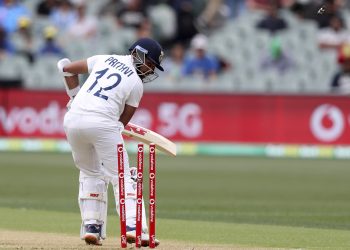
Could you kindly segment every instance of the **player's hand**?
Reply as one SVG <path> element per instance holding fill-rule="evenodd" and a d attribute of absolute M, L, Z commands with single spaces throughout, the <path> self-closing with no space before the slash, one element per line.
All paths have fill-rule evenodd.
<path fill-rule="evenodd" d="M 64 67 L 72 62 L 69 60 L 71 59 L 65 58 L 62 59 L 57 62 L 57 67 L 59 72 L 65 77 L 75 76 L 74 75 L 74 74 L 67 72 L 64 71 Z"/>

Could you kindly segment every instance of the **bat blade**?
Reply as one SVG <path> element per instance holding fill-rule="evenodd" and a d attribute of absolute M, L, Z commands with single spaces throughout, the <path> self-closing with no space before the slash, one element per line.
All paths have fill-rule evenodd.
<path fill-rule="evenodd" d="M 149 145 L 149 144 L 154 143 L 156 146 L 156 148 L 164 152 L 173 156 L 176 156 L 177 151 L 176 144 L 169 140 L 163 136 L 151 130 L 147 129 L 135 124 L 129 123 L 128 124 L 124 129 L 122 133 L 127 136 L 134 139 Z"/>

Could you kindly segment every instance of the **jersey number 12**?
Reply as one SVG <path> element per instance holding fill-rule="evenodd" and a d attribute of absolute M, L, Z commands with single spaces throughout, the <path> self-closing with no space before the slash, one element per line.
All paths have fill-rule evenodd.
<path fill-rule="evenodd" d="M 116 87 L 120 84 L 122 78 L 120 74 L 116 73 L 113 73 L 109 75 L 108 74 L 107 79 L 114 77 L 116 77 L 117 78 L 113 85 L 108 86 L 103 88 L 104 87 L 100 87 L 100 89 L 95 92 L 94 95 L 103 99 L 108 100 L 108 96 L 101 94 L 102 91 L 107 91 L 112 89 Z M 89 94 L 98 82 L 98 80 L 102 78 L 106 73 L 109 69 L 110 68 L 106 68 L 106 69 L 99 71 L 98 70 L 95 74 L 97 75 L 95 81 L 90 87 L 87 91 Z"/>

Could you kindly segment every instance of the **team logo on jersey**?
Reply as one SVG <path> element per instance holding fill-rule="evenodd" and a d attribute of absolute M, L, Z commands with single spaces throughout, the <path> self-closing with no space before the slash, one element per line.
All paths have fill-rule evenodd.
<path fill-rule="evenodd" d="M 159 62 L 161 62 L 162 61 L 164 56 L 164 52 L 162 50 L 159 57 Z"/>

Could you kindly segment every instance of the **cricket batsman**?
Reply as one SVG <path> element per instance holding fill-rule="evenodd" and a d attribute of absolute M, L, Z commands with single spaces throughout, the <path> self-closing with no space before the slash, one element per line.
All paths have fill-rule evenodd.
<path fill-rule="evenodd" d="M 121 133 L 134 114 L 139 104 L 143 94 L 143 84 L 152 81 L 158 77 L 156 69 L 163 71 L 161 64 L 163 56 L 163 51 L 159 43 L 149 38 L 142 38 L 134 43 L 129 50 L 131 55 L 96 55 L 83 60 L 72 62 L 67 58 L 61 59 L 57 64 L 59 72 L 63 75 L 67 93 L 70 98 L 69 109 L 64 118 L 64 127 L 67 138 L 72 150 L 72 154 L 76 167 L 80 170 L 79 183 L 79 194 L 78 198 L 82 221 L 80 234 L 82 239 L 88 244 L 97 245 L 102 245 L 102 239 L 106 239 L 107 205 L 107 189 L 110 182 L 113 187 L 117 210 L 119 214 L 119 205 L 117 144 L 124 143 Z M 128 244 L 136 241 L 136 194 L 131 177 L 127 153 L 124 149 L 126 208 L 126 234 Z M 143 203 L 142 219 L 142 246 L 149 246 L 149 237 L 145 209 Z M 89 73 L 89 77 L 80 89 L 78 75 Z M 160 241 L 156 240 L 156 246 Z"/>

